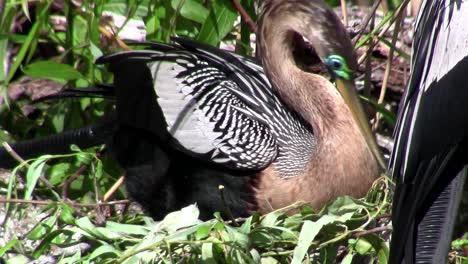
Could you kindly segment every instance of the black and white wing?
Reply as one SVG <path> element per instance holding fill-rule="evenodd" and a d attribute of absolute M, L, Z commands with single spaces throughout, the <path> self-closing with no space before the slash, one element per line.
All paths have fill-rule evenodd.
<path fill-rule="evenodd" d="M 103 57 L 97 62 L 109 64 L 113 72 L 120 67 L 131 67 L 135 68 L 144 63 L 144 67 L 139 71 L 147 71 L 151 78 L 153 95 L 147 96 L 155 98 L 166 130 L 182 147 L 185 152 L 212 162 L 235 169 L 259 170 L 264 168 L 273 162 L 279 154 L 279 136 L 282 132 L 281 127 L 288 128 L 290 124 L 300 127 L 306 133 L 310 133 L 293 114 L 287 111 L 279 99 L 274 95 L 261 67 L 249 60 L 233 54 L 187 41 L 177 40 L 178 44 L 161 44 L 153 43 L 147 44 L 151 50 L 125 52 Z M 123 81 L 126 85 L 119 85 L 118 80 L 113 80 L 116 90 L 131 89 L 131 80 L 134 76 L 126 76 Z M 119 96 L 117 91 L 117 108 L 119 108 L 119 100 L 134 101 L 129 93 Z M 132 93 L 142 93 L 137 86 Z M 150 100 L 145 97 L 138 100 Z M 152 130 L 159 130 L 156 126 Z"/>
<path fill-rule="evenodd" d="M 468 2 L 464 1 L 441 0 L 437 1 L 422 1 L 416 26 L 415 39 L 413 44 L 412 71 L 408 86 L 401 105 L 395 136 L 395 145 L 389 165 L 397 184 L 395 194 L 392 217 L 394 229 L 391 247 L 390 263 L 445 263 L 457 206 L 459 202 L 464 179 L 464 168 L 468 161 L 468 117 L 467 113 L 468 91 Z"/>

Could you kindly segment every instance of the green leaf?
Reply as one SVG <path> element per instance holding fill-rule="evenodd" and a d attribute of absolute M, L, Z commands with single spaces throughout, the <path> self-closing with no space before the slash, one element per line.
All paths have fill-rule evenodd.
<path fill-rule="evenodd" d="M 16 72 L 23 62 L 29 62 L 31 55 L 35 51 L 38 41 L 38 37 L 40 33 L 44 23 L 46 21 L 46 17 L 48 13 L 50 2 L 45 2 L 42 4 L 38 4 L 36 20 L 32 26 L 29 30 L 27 37 L 24 42 L 17 54 L 15 58 L 9 68 L 8 74 L 4 82 L 6 85 L 10 82 L 16 73 Z"/>
<path fill-rule="evenodd" d="M 200 223 L 198 219 L 199 215 L 199 209 L 194 205 L 190 205 L 184 208 L 179 211 L 173 212 L 167 215 L 160 224 L 161 229 L 168 231 L 169 235 L 175 233 L 178 229 Z"/>
<path fill-rule="evenodd" d="M 352 252 L 349 252 L 343 259 L 341 263 L 342 264 L 351 264 L 353 259 L 353 255 Z"/>
<path fill-rule="evenodd" d="M 279 263 L 275 258 L 271 257 L 266 257 L 262 258 L 260 263 L 263 264 L 275 264 Z"/>
<path fill-rule="evenodd" d="M 123 16 L 127 16 L 128 12 L 129 14 L 130 4 L 129 5 L 127 0 L 112 0 L 105 4 L 103 10 Z M 136 10 L 134 10 L 133 19 L 142 18 L 148 14 L 148 4 L 143 3 L 146 1 L 138 1 L 142 3 L 144 4 L 141 4 L 136 5 Z M 135 8 L 135 6 L 132 6 L 132 8 Z"/>
<path fill-rule="evenodd" d="M 361 95 L 360 94 L 360 99 L 372 106 L 376 111 L 380 113 L 389 124 L 394 125 L 395 125 L 396 119 L 396 118 L 395 114 L 388 110 L 386 108 L 372 100 L 368 98 Z"/>
<path fill-rule="evenodd" d="M 211 45 L 215 45 L 219 43 L 230 31 L 234 23 L 237 18 L 237 13 L 235 9 L 232 5 L 229 0 L 217 0 L 212 2 L 212 7 L 209 14 L 207 18 L 204 22 L 201 29 L 197 39 L 202 42 L 207 43 Z"/>
<path fill-rule="evenodd" d="M 240 232 L 244 233 L 245 234 L 249 234 L 251 231 L 251 229 L 253 217 L 251 216 L 252 217 L 248 217 L 242 225 L 242 226 L 238 228 Z"/>
<path fill-rule="evenodd" d="M 72 34 L 73 32 L 72 39 L 72 44 L 73 46 L 68 48 L 73 48 L 73 51 L 82 54 L 82 48 L 86 46 L 86 45 L 89 41 L 88 22 L 83 16 L 79 15 L 75 15 L 74 17 L 73 15 L 73 21 L 72 23 L 73 27 Z"/>
<path fill-rule="evenodd" d="M 49 231 L 41 240 L 40 244 L 35 248 L 33 253 L 32 254 L 32 255 L 35 259 L 44 254 L 45 251 L 50 249 L 51 245 L 56 243 L 54 240 L 61 235 L 61 234 L 66 233 L 70 236 L 74 235 L 68 230 L 62 229 L 58 229 L 60 230 Z"/>
<path fill-rule="evenodd" d="M 193 0 L 172 0 L 171 5 L 174 10 L 178 10 L 177 9 L 181 1 L 183 1 L 183 5 L 179 11 L 181 16 L 187 19 L 200 23 L 200 24 L 204 22 L 208 16 L 209 12 L 207 8 L 205 8 L 202 4 L 197 1 Z"/>
<path fill-rule="evenodd" d="M 211 227 L 203 224 L 199 226 L 195 234 L 195 238 L 196 240 L 200 240 L 205 238 L 208 237 L 209 233 L 211 229 Z"/>
<path fill-rule="evenodd" d="M 302 261 L 307 253 L 308 249 L 310 246 L 315 237 L 323 226 L 323 224 L 322 223 L 318 223 L 321 219 L 316 223 L 308 220 L 304 221 L 299 237 L 297 245 L 294 250 L 293 258 L 291 263 L 294 264 L 298 264 L 302 263 Z"/>
<path fill-rule="evenodd" d="M 24 264 L 31 263 L 31 260 L 27 257 L 24 255 L 17 255 L 7 259 L 9 260 L 5 263 L 7 264 Z"/>
<path fill-rule="evenodd" d="M 11 248 L 20 242 L 19 241 L 18 239 L 13 239 L 11 240 L 2 247 L 0 249 L 0 257 L 2 257 L 5 253 L 6 252 Z"/>
<path fill-rule="evenodd" d="M 62 182 L 63 182 L 64 179 L 68 177 L 67 172 L 69 172 L 71 168 L 71 167 L 70 163 L 66 162 L 62 162 L 64 163 L 58 163 L 51 166 L 47 169 L 47 174 L 49 181 L 52 185 L 56 185 Z"/>
<path fill-rule="evenodd" d="M 83 78 L 80 72 L 76 70 L 70 65 L 58 63 L 53 61 L 40 61 L 28 65 L 22 69 L 25 74 L 32 77 L 37 78 L 45 78 L 55 80 L 62 80 L 67 81 L 79 79 Z"/>
<path fill-rule="evenodd" d="M 28 1 L 26 0 L 22 0 L 21 2 L 22 10 L 24 14 L 29 21 L 31 21 L 31 17 L 29 12 Z"/>
<path fill-rule="evenodd" d="M 202 246 L 202 250 L 201 254 L 202 262 L 208 264 L 215 264 L 217 263 L 213 255 L 213 244 L 211 243 L 204 243 Z"/>
<path fill-rule="evenodd" d="M 110 245 L 108 244 L 104 244 L 93 251 L 90 255 L 88 260 L 92 260 L 104 254 L 109 254 L 117 256 L 120 256 L 117 254 L 118 250 Z"/>
<path fill-rule="evenodd" d="M 378 262 L 380 264 L 386 264 L 388 263 L 389 255 L 388 249 L 386 250 L 382 249 L 377 252 Z"/>
<path fill-rule="evenodd" d="M 274 211 L 269 213 L 264 216 L 261 222 L 261 226 L 265 227 L 269 227 L 276 226 L 277 224 L 278 218 L 284 215 L 284 213 L 280 211 Z"/>
<path fill-rule="evenodd" d="M 468 239 L 462 238 L 461 239 L 457 239 L 453 241 L 452 240 L 451 246 L 456 249 L 460 249 L 466 246 L 468 246 Z"/>
<path fill-rule="evenodd" d="M 31 199 L 31 196 L 34 189 L 37 183 L 37 182 L 41 175 L 43 171 L 43 169 L 45 165 L 45 159 L 41 158 L 36 160 L 32 163 L 28 169 L 26 176 L 26 188 L 24 196 L 24 199 L 27 200 Z"/>
<path fill-rule="evenodd" d="M 106 224 L 106 228 L 111 231 L 124 234 L 137 235 L 144 235 L 148 234 L 149 230 L 147 227 L 142 226 L 138 225 L 126 224 L 119 223 L 111 221 L 107 221 Z"/>
<path fill-rule="evenodd" d="M 371 243 L 364 238 L 362 237 L 357 240 L 355 245 L 354 247 L 357 253 L 361 254 L 359 255 L 364 255 L 370 251 L 373 248 Z"/>
<path fill-rule="evenodd" d="M 44 236 L 50 233 L 54 224 L 56 223 L 57 219 L 57 215 L 55 212 L 54 215 L 52 215 L 43 220 L 36 225 L 32 230 L 28 232 L 27 236 L 26 236 L 28 239 L 35 240 L 43 239 L 43 235 Z"/>
<path fill-rule="evenodd" d="M 387 264 L 389 259 L 389 250 L 388 246 L 386 242 L 381 240 L 380 246 L 381 244 L 381 246 L 377 253 L 378 259 L 379 260 L 378 263 L 381 264 Z"/>
<path fill-rule="evenodd" d="M 252 248 L 249 253 L 251 257 L 255 264 L 256 263 L 260 263 L 261 259 L 261 257 L 258 251 L 254 248 Z"/>
<path fill-rule="evenodd" d="M 232 241 L 243 248 L 247 249 L 250 243 L 249 238 L 246 234 L 243 233 L 238 231 L 239 230 L 230 226 L 226 225 L 226 230 L 229 235 L 229 237 L 227 241 Z"/>
<path fill-rule="evenodd" d="M 69 257 L 59 260 L 57 264 L 63 264 L 76 263 L 80 263 L 81 256 L 81 252 L 79 249 L 76 253 Z M 87 264 L 89 263 L 83 262 L 83 264 Z"/>
<path fill-rule="evenodd" d="M 73 225 L 75 223 L 75 219 L 73 215 L 73 208 L 66 204 L 62 203 L 59 206 L 61 209 L 59 217 L 61 221 L 62 221 L 67 224 Z"/>
<path fill-rule="evenodd" d="M 92 57 L 93 61 L 95 61 L 95 60 L 103 55 L 103 52 L 92 42 L 89 43 L 89 47 Z"/>

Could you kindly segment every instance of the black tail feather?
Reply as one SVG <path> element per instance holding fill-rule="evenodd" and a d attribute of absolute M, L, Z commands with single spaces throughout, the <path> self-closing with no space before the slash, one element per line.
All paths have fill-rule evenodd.
<path fill-rule="evenodd" d="M 452 238 L 453 229 L 462 195 L 464 183 L 466 178 L 466 167 L 457 176 L 439 195 L 426 213 L 418 227 L 418 236 L 416 242 L 416 263 L 445 263 L 447 258 L 449 248 Z"/>
<path fill-rule="evenodd" d="M 68 88 L 61 91 L 57 93 L 45 96 L 38 99 L 34 100 L 34 102 L 41 102 L 45 101 L 52 100 L 67 98 L 98 98 L 115 99 L 115 91 L 113 86 L 103 84 L 99 84 L 95 87 L 81 88 Z"/>
<path fill-rule="evenodd" d="M 21 142 L 13 145 L 12 148 L 18 155 L 24 159 L 28 159 L 45 154 L 54 154 L 69 153 L 71 144 L 77 145 L 81 148 L 87 148 L 107 143 L 115 130 L 115 122 L 112 120 L 82 128 L 65 132 L 39 139 L 35 139 Z M 0 168 L 11 168 L 17 165 L 19 163 L 2 147 L 0 150 Z"/>

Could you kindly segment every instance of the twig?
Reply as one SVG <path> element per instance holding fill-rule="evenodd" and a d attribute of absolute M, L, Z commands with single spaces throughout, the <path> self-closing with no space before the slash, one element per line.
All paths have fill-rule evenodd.
<path fill-rule="evenodd" d="M 99 32 L 109 39 L 110 39 L 116 43 L 120 47 L 124 50 L 126 51 L 130 51 L 133 50 L 120 39 L 115 35 L 102 26 L 98 26 L 98 28 Z"/>
<path fill-rule="evenodd" d="M 100 226 L 104 225 L 106 219 L 105 215 L 105 211 L 109 211 L 109 207 L 107 206 L 103 206 L 98 203 L 100 202 L 99 195 L 98 184 L 97 180 L 96 173 L 95 174 L 96 167 L 94 163 L 92 163 L 93 173 L 93 182 L 94 188 L 95 200 L 98 204 L 95 209 L 96 213 L 95 212 L 97 224 Z M 100 156 L 98 152 L 96 156 Z"/>
<path fill-rule="evenodd" d="M 16 153 L 13 149 L 7 142 L 3 142 L 2 145 L 10 156 L 20 163 L 23 163 L 25 160 Z M 29 167 L 29 164 L 25 164 L 26 167 Z"/>
<path fill-rule="evenodd" d="M 382 28 L 380 32 L 377 36 L 377 38 L 383 38 L 383 37 L 387 31 L 388 31 L 395 21 L 400 13 L 405 11 L 405 8 L 409 2 L 409 0 L 405 0 L 405 1 L 401 3 L 397 10 L 394 12 L 394 16 L 388 22 L 385 28 Z M 358 64 L 362 64 L 365 59 L 367 55 L 365 52 L 358 60 Z M 371 34 L 375 34 L 372 32 L 368 33 Z M 374 45 L 374 47 L 377 42 L 375 42 Z"/>
<path fill-rule="evenodd" d="M 366 60 L 364 78 L 364 95 L 368 98 L 370 98 L 371 94 L 371 87 L 372 67 L 372 61 L 371 56 L 374 45 L 374 40 L 372 37 L 369 41 L 367 50 L 366 51 Z M 375 23 L 375 16 L 371 16 L 370 23 L 370 31 L 373 31 Z M 370 108 L 366 107 L 367 111 Z"/>
<path fill-rule="evenodd" d="M 60 202 L 75 207 L 91 207 L 95 208 L 96 206 L 103 205 L 114 205 L 127 204 L 131 201 L 127 200 L 121 200 L 117 201 L 106 202 L 92 203 L 82 203 L 68 202 L 62 201 Z M 13 199 L 8 199 L 0 198 L 0 203 L 19 203 L 24 204 L 45 205 L 49 205 L 54 203 L 58 203 L 59 202 L 51 201 L 41 201 L 35 200 Z"/>
<path fill-rule="evenodd" d="M 399 12 L 397 18 L 395 22 L 395 26 L 391 42 L 389 53 L 387 60 L 386 67 L 385 71 L 382 85 L 378 101 L 377 103 L 382 104 L 384 100 L 388 84 L 388 82 L 391 71 L 395 47 L 400 29 L 401 23 L 403 18 L 404 12 Z M 378 127 L 381 114 L 378 111 L 375 116 L 375 122 L 373 128 L 375 129 Z"/>
<path fill-rule="evenodd" d="M 124 181 L 124 176 L 121 176 L 113 185 L 106 193 L 104 196 L 103 201 L 107 201 L 123 183 Z"/>
<path fill-rule="evenodd" d="M 233 225 L 236 226 L 240 226 L 235 219 L 230 209 L 225 200 L 224 192 L 224 188 L 226 188 L 222 185 L 220 185 L 219 184 L 218 189 L 220 192 L 222 202 L 223 206 L 224 207 L 228 217 L 231 219 Z"/>
<path fill-rule="evenodd" d="M 386 214 L 382 214 L 375 217 L 376 221 L 377 220 L 388 218 L 391 218 L 392 216 L 392 214 L 388 213 Z"/>
<path fill-rule="evenodd" d="M 14 151 L 14 150 L 7 142 L 3 142 L 2 145 L 9 154 L 12 157 L 17 161 L 20 163 L 24 164 L 25 167 L 28 168 L 30 167 L 30 164 L 26 162 L 25 161 L 18 153 Z M 47 180 L 43 174 L 40 175 L 40 180 L 49 188 L 55 191 L 55 187 Z"/>
<path fill-rule="evenodd" d="M 64 183 L 63 187 L 62 188 L 62 199 L 65 200 L 67 199 L 68 195 L 68 188 L 71 183 L 72 182 L 84 172 L 88 167 L 87 165 L 83 165 L 75 171 Z"/>
<path fill-rule="evenodd" d="M 232 2 L 237 10 L 241 17 L 248 26 L 252 32 L 256 33 L 256 25 L 247 13 L 245 9 L 241 6 L 237 0 L 232 0 Z"/>
<path fill-rule="evenodd" d="M 341 4 L 341 8 L 343 23 L 346 28 L 348 25 L 347 11 L 346 4 L 346 0 L 340 0 Z"/>
<path fill-rule="evenodd" d="M 355 46 L 360 37 L 363 33 L 365 29 L 369 24 L 373 17 L 374 19 L 375 17 L 374 15 L 381 1 L 382 0 L 377 0 L 379 1 L 375 1 L 370 11 L 365 18 L 363 23 L 361 25 L 360 29 L 359 29 L 357 34 L 354 38 L 355 40 L 354 44 Z"/>
<path fill-rule="evenodd" d="M 359 237 L 369 234 L 379 233 L 380 232 L 392 230 L 392 228 L 388 226 L 381 226 L 383 227 L 378 227 L 371 229 L 360 232 L 354 234 L 354 237 L 358 238 Z"/>
<path fill-rule="evenodd" d="M 6 0 L 0 0 L 0 22 L 3 22 L 3 14 Z M 4 24 L 2 23 L 0 23 L 0 24 Z"/>

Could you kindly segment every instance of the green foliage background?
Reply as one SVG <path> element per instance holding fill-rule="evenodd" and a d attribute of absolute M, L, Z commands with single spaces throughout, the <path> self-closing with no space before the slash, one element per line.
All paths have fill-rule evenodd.
<path fill-rule="evenodd" d="M 118 213 L 111 204 L 97 206 L 98 201 L 122 173 L 106 156 L 99 156 L 100 147 L 84 150 L 73 147 L 70 154 L 55 156 L 46 155 L 30 161 L 15 169 L 1 186 L 0 195 L 8 199 L 44 201 L 46 205 L 41 208 L 41 218 L 33 228 L 22 234 L 14 235 L 0 247 L 0 260 L 9 263 L 22 263 L 45 256 L 50 256 L 59 263 L 135 263 L 139 262 L 172 263 L 351 263 L 352 259 L 366 258 L 373 263 L 386 263 L 388 255 L 389 221 L 391 183 L 385 176 L 379 179 L 366 198 L 359 200 L 343 197 L 328 205 L 319 212 L 313 212 L 309 207 L 296 205 L 261 216 L 256 214 L 235 224 L 215 215 L 213 221 L 199 222 L 197 208 L 189 207 L 170 215 L 159 224 L 144 216 L 126 211 Z M 94 63 L 99 56 L 123 49 L 114 40 L 102 35 L 102 28 L 109 29 L 105 14 L 119 15 L 125 18 L 124 25 L 134 21 L 142 21 L 146 28 L 146 40 L 167 42 L 175 35 L 219 46 L 221 42 L 233 44 L 237 53 L 252 56 L 250 36 L 252 32 L 244 22 L 236 23 L 237 11 L 230 0 L 86 0 L 81 2 L 63 1 L 45 1 L 7 0 L 2 10 L 0 29 L 0 57 L 4 63 L 0 64 L 0 78 L 0 140 L 11 143 L 52 134 L 94 123 L 112 110 L 112 104 L 101 99 L 63 100 L 31 104 L 31 100 L 41 91 L 57 86 L 88 87 L 97 83 L 110 83 L 113 77 Z M 0 219 L 3 229 L 15 234 L 15 230 L 8 230 L 10 223 L 26 217 L 36 217 L 24 203 L 6 203 Z M 241 0 L 241 4 L 255 21 L 253 0 Z M 8 96 L 7 87 L 16 86 L 19 96 Z M 113 198 L 124 199 L 126 194 L 121 188 Z M 457 247 L 462 248 L 466 239 L 458 241 Z M 335 7 L 340 1 L 326 1 Z M 392 118 L 387 112 L 382 107 L 382 114 Z M 43 175 L 48 179 L 49 186 L 42 179 Z M 75 246 L 85 244 L 85 250 Z M 460 264 L 463 258 L 454 258 Z M 101 211 L 110 211 L 108 216 Z"/>

